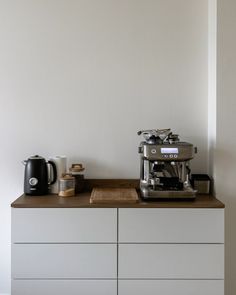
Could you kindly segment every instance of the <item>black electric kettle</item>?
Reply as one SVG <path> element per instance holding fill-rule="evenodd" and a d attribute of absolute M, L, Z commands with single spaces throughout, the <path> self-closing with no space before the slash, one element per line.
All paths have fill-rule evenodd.
<path fill-rule="evenodd" d="M 37 155 L 31 157 L 27 160 L 22 162 L 25 166 L 24 185 L 24 193 L 28 195 L 44 195 L 49 193 L 49 187 L 50 185 L 55 183 L 57 179 L 57 171 L 55 163 L 51 161 L 47 161 L 43 158 Z M 51 175 L 49 175 L 49 172 L 48 165 L 52 165 L 53 176 L 51 181 Z"/>

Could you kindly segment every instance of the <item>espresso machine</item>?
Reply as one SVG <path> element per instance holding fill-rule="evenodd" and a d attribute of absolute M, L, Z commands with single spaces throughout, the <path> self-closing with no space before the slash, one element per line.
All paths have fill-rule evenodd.
<path fill-rule="evenodd" d="M 196 150 L 191 143 L 181 142 L 178 135 L 171 132 L 171 129 L 156 129 L 154 130 L 143 130 L 138 132 L 138 135 L 143 135 L 145 141 L 141 142 L 139 147 L 140 159 L 140 185 L 141 195 L 143 199 L 192 199 L 196 197 L 196 190 L 193 189 L 190 183 L 190 160 L 193 159 Z"/>

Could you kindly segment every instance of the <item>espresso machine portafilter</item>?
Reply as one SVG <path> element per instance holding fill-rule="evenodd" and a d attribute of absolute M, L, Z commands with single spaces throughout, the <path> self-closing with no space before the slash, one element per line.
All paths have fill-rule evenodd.
<path fill-rule="evenodd" d="M 158 129 L 154 130 L 147 130 L 139 131 L 138 134 L 144 136 L 145 141 L 141 142 L 139 147 L 140 159 L 140 185 L 141 195 L 144 199 L 169 198 L 195 198 L 196 194 L 196 190 L 193 189 L 190 183 L 190 160 L 193 159 L 196 150 L 191 143 L 181 142 L 178 135 L 171 132 L 171 129 Z"/>

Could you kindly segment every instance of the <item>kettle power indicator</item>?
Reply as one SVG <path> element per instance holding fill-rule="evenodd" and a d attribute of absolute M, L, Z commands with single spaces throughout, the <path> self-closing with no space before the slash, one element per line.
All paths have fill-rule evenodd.
<path fill-rule="evenodd" d="M 34 177 L 33 177 L 29 179 L 29 183 L 32 187 L 33 186 L 37 185 L 38 181 L 38 179 Z"/>

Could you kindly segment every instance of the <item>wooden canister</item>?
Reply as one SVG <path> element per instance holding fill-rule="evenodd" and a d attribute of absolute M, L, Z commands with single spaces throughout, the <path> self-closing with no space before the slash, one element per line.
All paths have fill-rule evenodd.
<path fill-rule="evenodd" d="M 85 170 L 85 169 L 82 164 L 78 163 L 80 164 L 72 164 L 72 165 L 69 169 L 69 170 L 71 174 L 75 179 L 75 193 L 79 193 L 83 191 L 84 189 L 85 184 L 84 175 L 80 173 Z"/>

